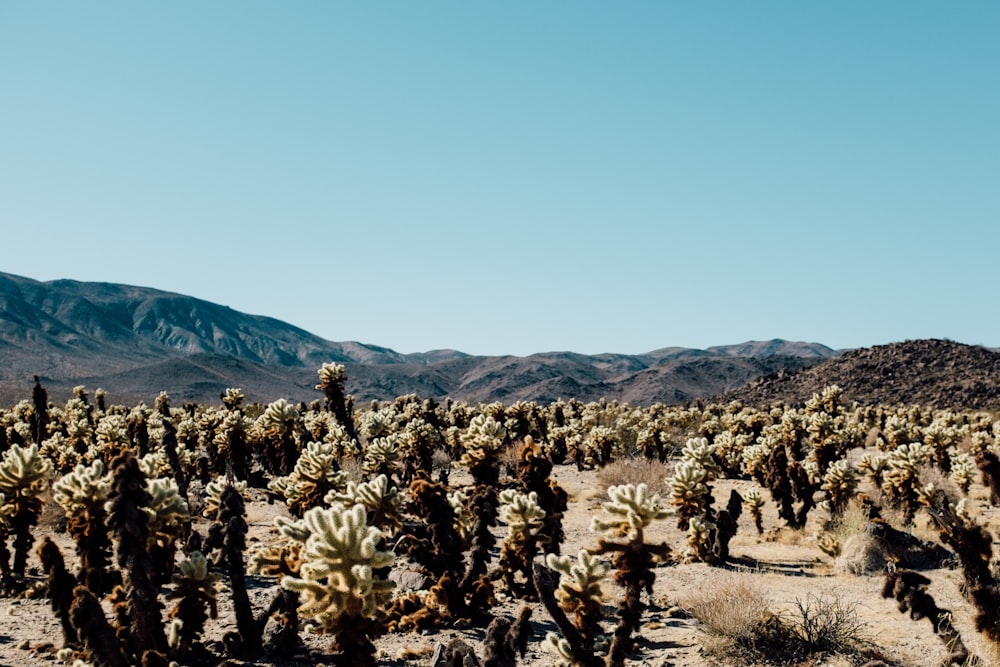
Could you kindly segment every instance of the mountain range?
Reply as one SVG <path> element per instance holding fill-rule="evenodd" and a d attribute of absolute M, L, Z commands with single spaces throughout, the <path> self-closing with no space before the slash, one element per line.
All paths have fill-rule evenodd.
<path fill-rule="evenodd" d="M 240 387 L 251 401 L 267 402 L 280 398 L 306 402 L 319 399 L 316 370 L 325 362 L 344 363 L 348 377 L 346 388 L 360 402 L 391 399 L 404 394 L 478 402 L 532 400 L 547 402 L 561 398 L 620 400 L 635 405 L 682 404 L 697 400 L 741 400 L 748 403 L 801 402 L 831 382 L 843 386 L 846 398 L 863 402 L 916 403 L 939 407 L 1000 408 L 1000 352 L 943 340 L 913 341 L 840 352 L 818 343 L 768 340 L 699 349 L 666 347 L 641 354 L 579 354 L 571 352 L 547 352 L 524 356 L 475 356 L 451 349 L 408 354 L 360 342 L 333 342 L 274 318 L 246 314 L 197 298 L 145 287 L 64 280 L 44 282 L 0 272 L 0 406 L 30 397 L 33 375 L 38 375 L 52 400 L 65 400 L 76 385 L 105 389 L 112 403 L 150 402 L 163 390 L 176 401 L 215 402 L 226 387 Z"/>
<path fill-rule="evenodd" d="M 561 398 L 622 400 L 639 405 L 655 402 L 681 403 L 734 390 L 757 377 L 806 367 L 838 354 L 822 344 L 775 340 L 699 349 L 668 347 L 637 355 L 617 354 L 582 355 L 570 352 L 549 352 L 525 356 L 476 356 L 450 349 L 404 355 L 388 348 L 356 342 L 333 342 L 276 319 L 243 313 L 201 299 L 145 287 L 65 280 L 43 282 L 0 272 L 0 401 L 5 405 L 30 395 L 33 374 L 39 376 L 52 397 L 68 396 L 75 385 L 106 389 L 111 402 L 151 401 L 162 389 L 176 400 L 215 401 L 226 387 L 241 387 L 251 401 L 269 401 L 281 397 L 308 402 L 321 396 L 315 389 L 316 371 L 324 362 L 343 362 L 348 372 L 347 391 L 361 401 L 392 398 L 405 394 L 479 402 L 528 400 L 549 401 Z"/>

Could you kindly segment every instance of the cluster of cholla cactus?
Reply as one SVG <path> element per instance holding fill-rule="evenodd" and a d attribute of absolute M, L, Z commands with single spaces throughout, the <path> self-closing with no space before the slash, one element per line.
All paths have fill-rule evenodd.
<path fill-rule="evenodd" d="M 725 565 L 741 511 L 748 512 L 759 535 L 764 533 L 765 502 L 773 502 L 788 529 L 801 530 L 811 509 L 819 504 L 836 519 L 862 493 L 911 514 L 924 505 L 962 566 L 978 629 L 993 642 L 1000 638 L 995 612 L 1000 600 L 991 569 L 988 535 L 974 521 L 975 502 L 945 501 L 919 478 L 933 466 L 967 499 L 979 469 L 1000 505 L 1000 425 L 991 414 L 895 407 L 848 406 L 836 386 L 818 393 L 800 407 L 753 408 L 736 403 L 636 407 L 614 401 L 490 404 L 426 400 L 410 395 L 356 409 L 341 364 L 321 367 L 317 387 L 325 400 L 296 404 L 284 399 L 249 406 L 242 389 L 225 389 L 217 406 L 174 405 L 164 392 L 149 407 L 109 405 L 102 391 L 93 405 L 81 386 L 64 405 L 53 405 L 38 381 L 29 399 L 0 412 L 0 570 L 7 595 L 24 591 L 34 553 L 66 645 L 94 664 L 216 664 L 226 659 L 373 664 L 378 634 L 489 625 L 483 659 L 453 644 L 443 649 L 436 664 L 513 665 L 530 639 L 526 612 L 514 623 L 495 616 L 498 600 L 538 597 L 559 629 L 543 641 L 564 664 L 618 666 L 641 650 L 636 641 L 658 563 L 671 558 Z M 554 466 L 596 467 L 634 456 L 674 463 L 662 500 L 640 484 L 611 487 L 604 517 L 594 519 L 597 544 L 570 557 L 559 556 L 568 501 Z M 77 561 L 65 560 L 51 539 L 32 552 L 42 501 L 50 484 L 55 508 L 63 510 Z M 886 585 L 890 595 L 930 616 L 942 637 L 958 646 L 942 615 L 922 598 L 927 584 L 902 573 Z M 251 540 L 248 501 L 283 500 L 273 534 L 255 543 Z M 672 515 L 685 534 L 676 545 L 647 540 L 650 525 Z M 330 634 L 334 643 L 309 656 L 305 629 Z M 712 494 L 725 477 L 741 481 L 724 506 Z M 389 584 L 390 569 L 413 570 L 403 591 Z M 278 584 L 264 604 L 251 576 Z M 819 537 L 820 547 L 836 552 L 840 543 Z M 212 630 L 225 633 L 221 644 L 203 639 Z M 602 617 L 607 603 L 617 604 L 617 617 Z M 222 613 L 222 596 L 231 598 L 233 612 Z M 888 534 L 888 522 L 868 521 Z"/>

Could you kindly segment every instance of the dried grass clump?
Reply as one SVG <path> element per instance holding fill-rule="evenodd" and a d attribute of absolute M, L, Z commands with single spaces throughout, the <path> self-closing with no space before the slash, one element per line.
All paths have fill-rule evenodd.
<path fill-rule="evenodd" d="M 603 488 L 628 484 L 646 484 L 651 494 L 666 496 L 671 490 L 668 479 L 673 475 L 673 466 L 666 463 L 645 458 L 628 458 L 615 460 L 601 468 L 598 474 L 599 485 Z"/>
<path fill-rule="evenodd" d="M 847 508 L 834 522 L 829 533 L 839 546 L 839 552 L 834 560 L 837 571 L 863 576 L 884 572 L 888 560 L 884 545 L 874 537 L 866 528 L 869 522 L 871 511 L 865 503 L 851 503 Z"/>
<path fill-rule="evenodd" d="M 884 546 L 870 534 L 865 532 L 859 532 L 851 535 L 842 542 L 841 552 L 835 562 L 835 566 L 838 571 L 860 576 L 867 576 L 885 571 L 888 561 Z"/>
<path fill-rule="evenodd" d="M 770 614 L 768 600 L 761 587 L 752 579 L 752 575 L 728 575 L 713 578 L 712 582 L 680 601 L 679 605 L 700 621 L 708 634 L 734 641 L 740 638 L 750 638 L 756 631 L 763 619 Z"/>

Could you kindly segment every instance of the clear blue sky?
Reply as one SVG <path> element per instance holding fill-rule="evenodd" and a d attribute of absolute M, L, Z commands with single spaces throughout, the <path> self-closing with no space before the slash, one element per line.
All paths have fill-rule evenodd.
<path fill-rule="evenodd" d="M 672 345 L 699 347 L 779 337 L 846 349 L 930 336 L 1000 347 L 1000 3 L 994 2 L 534 2 L 5 2 L 0 5 L 0 270 L 33 278 L 118 282 L 170 290 L 290 322 L 331 340 L 357 340 L 408 352 L 450 347 L 477 354 L 523 354 L 554 350 L 637 353 Z"/>

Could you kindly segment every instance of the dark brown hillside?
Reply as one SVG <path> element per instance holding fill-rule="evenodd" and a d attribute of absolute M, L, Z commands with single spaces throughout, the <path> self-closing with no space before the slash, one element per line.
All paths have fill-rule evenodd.
<path fill-rule="evenodd" d="M 766 405 L 774 402 L 801 403 L 827 385 L 836 384 L 843 388 L 846 399 L 868 404 L 918 404 L 936 408 L 992 410 L 1000 409 L 1000 353 L 986 348 L 943 340 L 932 339 L 910 341 L 848 351 L 838 356 L 797 372 L 782 372 L 760 379 L 743 388 L 723 395 L 720 400 L 739 400 L 752 405 Z"/>

